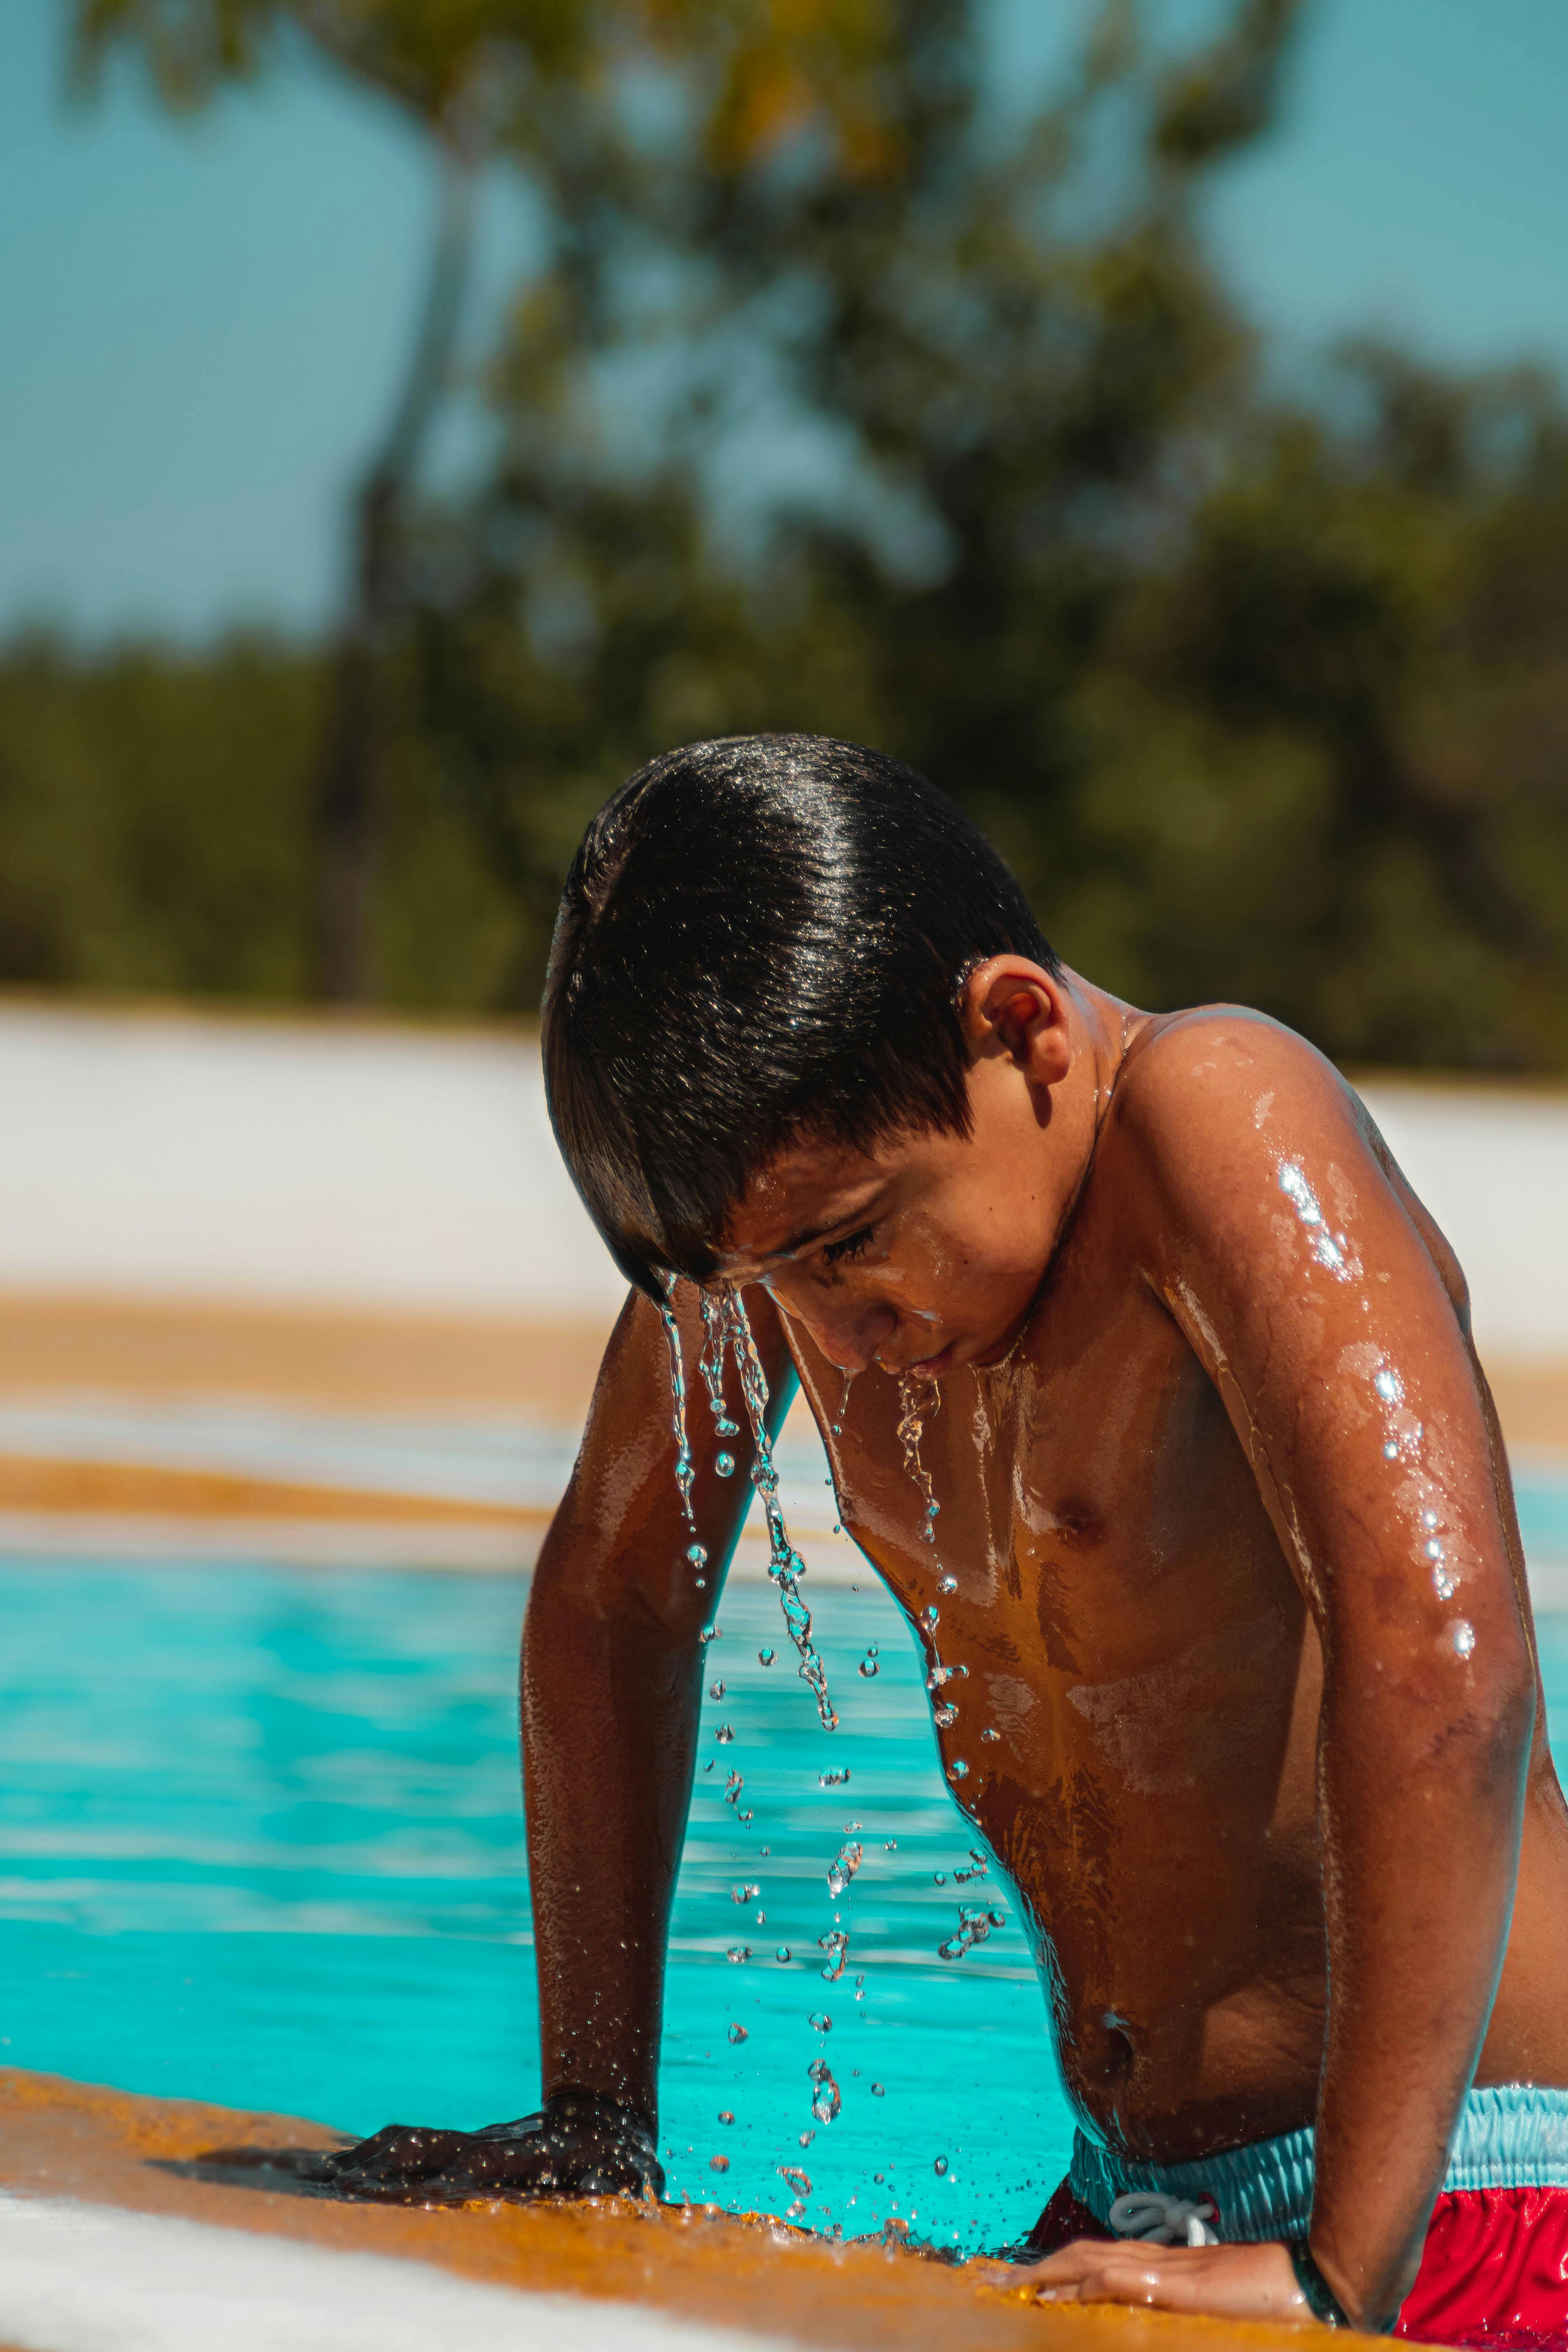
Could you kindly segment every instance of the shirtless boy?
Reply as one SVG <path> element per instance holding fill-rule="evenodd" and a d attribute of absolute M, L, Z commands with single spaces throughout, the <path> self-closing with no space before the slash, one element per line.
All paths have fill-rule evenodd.
<path fill-rule="evenodd" d="M 662 1299 L 669 1275 L 689 1366 L 701 1345 L 699 1286 L 742 1295 L 780 1418 L 798 1378 L 828 1445 L 844 1520 L 932 1654 L 968 1669 L 936 1734 L 954 1796 L 1010 1876 L 1033 1937 L 1065 2081 L 1081 2122 L 1071 2171 L 1030 2242 L 1038 2292 L 1471 2340 L 1568 2341 L 1568 1816 L 1551 1763 L 1509 1476 L 1455 1258 L 1348 1087 L 1299 1036 L 1235 1007 L 1146 1015 L 1059 965 L 1001 860 L 938 792 L 883 756 L 819 739 L 774 736 L 694 746 L 652 762 L 594 821 L 566 887 L 545 1005 L 545 1055 L 557 1134 L 589 1210 L 635 1287 L 607 1351 L 578 1466 L 537 1566 L 524 1642 L 522 1731 L 547 2099 L 541 2116 L 476 2136 L 390 2130 L 338 2160 L 339 2180 L 365 2193 L 533 2194 L 660 2185 L 653 2147 L 666 1926 L 691 1786 L 705 1623 L 751 1487 L 715 1473 L 711 1418 L 692 1414 L 697 1533 L 710 1558 L 699 1590 L 673 1471 Z M 939 1569 L 897 1443 L 900 1374 L 937 1384 L 921 1448 L 942 1509 Z M 1179 2244 L 1118 2240 L 1129 2191 L 1161 2191 Z"/>

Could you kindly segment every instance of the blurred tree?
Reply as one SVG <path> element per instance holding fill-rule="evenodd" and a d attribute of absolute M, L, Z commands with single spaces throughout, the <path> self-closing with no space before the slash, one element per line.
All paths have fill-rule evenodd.
<path fill-rule="evenodd" d="M 527 160 L 552 139 L 553 112 L 569 93 L 591 109 L 615 103 L 616 63 L 696 41 L 709 68 L 714 146 L 737 162 L 766 147 L 805 95 L 857 136 L 884 26 L 872 0 L 70 0 L 78 79 L 88 85 L 113 48 L 139 53 L 163 100 L 179 109 L 201 104 L 225 81 L 256 75 L 287 34 L 301 37 L 354 81 L 395 101 L 431 141 L 438 164 L 437 217 L 416 333 L 389 425 L 353 495 L 346 604 L 337 640 L 316 799 L 320 856 L 317 925 L 318 986 L 329 1001 L 355 1002 L 370 992 L 374 873 L 381 828 L 388 661 L 408 606 L 405 544 L 421 462 L 444 397 L 451 389 L 479 173 L 495 145 Z"/>
<path fill-rule="evenodd" d="M 506 65 L 486 51 L 482 143 L 514 159 L 542 195 L 547 246 L 489 380 L 500 453 L 470 496 L 436 505 L 417 493 L 418 432 L 400 442 L 384 602 L 362 595 L 331 663 L 237 646 L 198 663 L 22 646 L 0 666 L 0 973 L 132 984 L 293 990 L 307 972 L 310 715 L 360 677 L 374 706 L 379 875 L 358 916 L 379 994 L 402 1004 L 533 1003 L 562 873 L 585 814 L 632 766 L 675 740 L 765 726 L 819 728 L 894 748 L 964 800 L 1012 857 L 1071 960 L 1147 1004 L 1237 995 L 1289 1019 L 1341 1058 L 1517 1068 L 1568 1066 L 1568 668 L 1559 617 L 1568 585 L 1568 415 L 1556 385 L 1532 375 L 1449 379 L 1381 348 L 1346 353 L 1312 402 L 1270 397 L 1198 234 L 1207 177 L 1270 121 L 1299 11 L 1294 0 L 1216 0 L 1206 41 L 1173 50 L 1154 1 L 1100 5 L 1069 68 L 1037 105 L 998 85 L 980 0 L 676 0 L 531 9 L 517 0 Z M 489 1 L 78 0 L 85 46 L 132 34 L 175 99 L 251 66 L 279 28 L 467 39 Z M 427 62 L 399 95 L 433 123 L 453 90 Z M 243 778 L 247 808 L 231 823 L 212 778 Z M 538 16 L 558 45 L 526 51 L 517 26 Z M 103 819 L 90 845 L 47 803 Z"/>
<path fill-rule="evenodd" d="M 1230 0 L 1210 41 L 1174 58 L 1122 0 L 1100 8 L 1063 88 L 1021 114 L 996 88 L 975 0 L 897 0 L 875 98 L 848 129 L 806 90 L 764 141 L 731 143 L 704 51 L 668 55 L 654 104 L 616 117 L 564 104 L 533 152 L 558 228 L 552 263 L 530 291 L 495 392 L 510 441 L 485 496 L 432 536 L 423 613 L 429 709 L 453 776 L 536 907 L 536 940 L 559 882 L 561 841 L 618 773 L 673 736 L 765 724 L 820 725 L 871 737 L 921 763 L 976 810 L 1048 906 L 1080 862 L 1066 802 L 1085 756 L 1075 696 L 1128 586 L 1184 516 L 1245 394 L 1247 346 L 1202 254 L 1193 223 L 1204 178 L 1269 121 L 1297 0 Z M 783 436 L 809 460 L 781 463 Z"/>
<path fill-rule="evenodd" d="M 1343 1059 L 1523 1069 L 1568 1066 L 1568 657 L 1561 622 L 1568 583 L 1568 418 L 1556 388 L 1531 373 L 1447 380 L 1377 347 L 1344 353 L 1336 396 L 1318 413 L 1261 414 L 1169 562 L 1152 568 L 1120 613 L 1113 646 L 1082 698 L 1092 779 L 1077 805 L 1099 881 L 1083 920 L 1089 956 L 1154 1002 L 1221 994 L 1257 998 Z"/>

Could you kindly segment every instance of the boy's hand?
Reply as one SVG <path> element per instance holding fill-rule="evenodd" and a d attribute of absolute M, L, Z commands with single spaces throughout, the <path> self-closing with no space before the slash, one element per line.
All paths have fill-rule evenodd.
<path fill-rule="evenodd" d="M 566 2090 L 549 2098 L 537 2114 L 471 2133 L 392 2125 L 359 2145 L 326 2157 L 315 2177 L 345 2195 L 393 2202 L 462 2202 L 480 2199 L 624 2195 L 658 2199 L 665 2180 L 648 2124 L 632 2108 L 589 2093 Z"/>
<path fill-rule="evenodd" d="M 1235 2243 L 1199 2247 L 1155 2245 L 1145 2242 L 1081 2240 L 1027 2267 L 994 2265 L 985 2275 L 1000 2289 L 1032 2289 L 1037 2301 L 1109 2302 L 1228 2317 L 1315 2324 L 1298 2284 L 1289 2252 L 1280 2243 Z"/>

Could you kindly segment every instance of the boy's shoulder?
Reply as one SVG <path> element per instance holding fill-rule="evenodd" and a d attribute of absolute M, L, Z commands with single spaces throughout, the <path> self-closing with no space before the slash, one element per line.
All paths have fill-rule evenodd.
<path fill-rule="evenodd" d="M 1162 1193 L 1219 1199 L 1254 1171 L 1290 1159 L 1382 1157 L 1371 1121 L 1350 1085 L 1315 1047 L 1279 1022 L 1243 1005 L 1218 1004 L 1152 1017 L 1141 1029 L 1126 1054 L 1114 1091 L 1107 1126 Z"/>

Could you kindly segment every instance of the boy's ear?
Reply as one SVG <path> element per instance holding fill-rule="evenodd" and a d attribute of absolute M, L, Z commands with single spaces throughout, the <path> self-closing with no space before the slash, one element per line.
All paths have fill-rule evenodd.
<path fill-rule="evenodd" d="M 1023 956 L 1006 955 L 989 959 L 968 975 L 959 1003 L 960 1017 L 973 1060 L 1005 1055 L 1036 1085 L 1052 1086 L 1066 1076 L 1071 1061 L 1067 993 L 1061 983 L 1037 964 Z"/>

